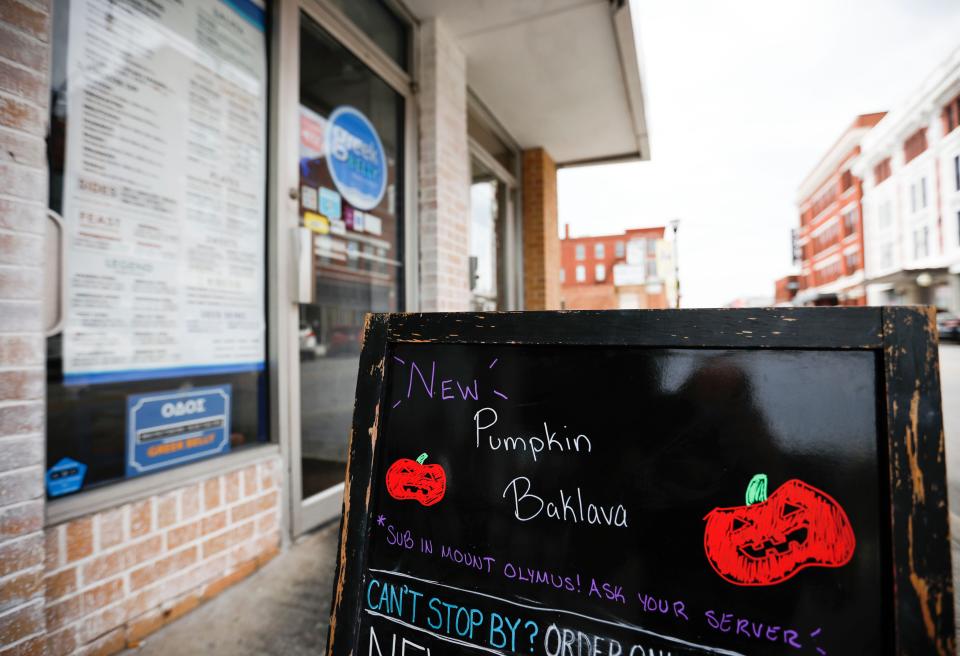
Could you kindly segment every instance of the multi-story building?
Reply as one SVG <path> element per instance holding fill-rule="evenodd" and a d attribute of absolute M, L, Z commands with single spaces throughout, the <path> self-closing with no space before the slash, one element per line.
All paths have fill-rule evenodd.
<path fill-rule="evenodd" d="M 791 306 L 796 296 L 799 289 L 799 275 L 792 274 L 783 277 L 775 281 L 775 285 L 774 306 Z"/>
<path fill-rule="evenodd" d="M 860 154 L 862 141 L 871 128 L 883 118 L 884 113 L 873 113 L 858 116 L 800 185 L 797 203 L 800 216 L 800 226 L 797 232 L 797 245 L 800 250 L 800 262 L 799 289 L 793 303 L 800 305 L 865 305 L 867 301 L 864 284 L 863 257 L 863 235 L 861 219 L 861 181 L 851 170 Z"/>
<path fill-rule="evenodd" d="M 863 180 L 863 205 L 865 224 L 866 274 L 870 304 L 932 304 L 955 312 L 960 311 L 960 128 L 960 52 L 959 48 L 929 75 L 916 92 L 875 126 L 863 140 L 861 157 L 854 170 Z"/>
<path fill-rule="evenodd" d="M 673 261 L 673 243 L 664 239 L 664 227 L 631 229 L 619 234 L 570 238 L 569 226 L 565 226 L 565 236 L 561 241 L 561 307 L 567 309 L 660 309 L 674 306 L 676 290 Z"/>

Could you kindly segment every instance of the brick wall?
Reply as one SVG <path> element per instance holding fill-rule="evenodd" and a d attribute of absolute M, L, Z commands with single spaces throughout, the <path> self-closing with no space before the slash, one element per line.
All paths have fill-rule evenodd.
<path fill-rule="evenodd" d="M 466 58 L 441 22 L 431 20 L 422 24 L 420 32 L 419 153 L 419 193 L 421 310 L 430 311 L 456 311 L 469 309 L 469 161 L 467 139 L 466 98 Z"/>
<path fill-rule="evenodd" d="M 185 488 L 48 528 L 45 537 L 46 568 L 45 589 L 46 653 L 50 656 L 74 653 L 112 653 L 138 644 L 146 635 L 173 620 L 255 571 L 278 552 L 280 540 L 280 459 L 275 458 L 220 475 Z"/>
<path fill-rule="evenodd" d="M 44 625 L 43 598 L 44 439 L 44 385 L 45 347 L 41 316 L 43 239 L 47 190 L 44 137 L 47 108 L 48 37 L 50 22 L 49 8 L 44 0 L 0 0 L 0 451 L 4 455 L 0 460 L 0 655 L 42 653 Z"/>
<path fill-rule="evenodd" d="M 560 309 L 560 287 L 559 278 L 560 252 L 558 230 L 556 165 L 548 153 L 540 147 L 523 152 L 522 193 L 524 279 L 525 310 L 547 310 Z"/>

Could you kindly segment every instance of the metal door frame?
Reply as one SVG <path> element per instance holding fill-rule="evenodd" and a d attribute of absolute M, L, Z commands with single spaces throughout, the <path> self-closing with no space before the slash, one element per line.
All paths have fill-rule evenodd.
<path fill-rule="evenodd" d="M 413 311 L 419 309 L 417 193 L 417 124 L 414 76 L 403 70 L 337 8 L 327 0 L 276 0 L 274 4 L 274 32 L 272 41 L 270 191 L 269 215 L 271 252 L 269 278 L 274 287 L 269 309 L 271 352 L 277 355 L 271 361 L 272 429 L 279 438 L 285 470 L 283 491 L 284 531 L 287 540 L 340 516 L 344 484 L 339 484 L 306 499 L 302 499 L 300 408 L 299 314 L 297 280 L 299 171 L 298 167 L 300 24 L 301 12 L 329 33 L 404 99 L 403 187 L 404 307 L 400 310 Z M 410 26 L 409 51 L 410 71 L 417 70 L 417 23 L 401 4 L 391 1 L 390 5 Z"/>

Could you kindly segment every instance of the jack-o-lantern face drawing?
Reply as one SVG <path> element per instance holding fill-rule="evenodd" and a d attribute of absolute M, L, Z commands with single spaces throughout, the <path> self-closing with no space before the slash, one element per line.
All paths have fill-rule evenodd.
<path fill-rule="evenodd" d="M 387 490 L 391 497 L 398 500 L 414 500 L 425 506 L 430 506 L 436 504 L 443 498 L 446 488 L 446 474 L 443 468 L 437 464 L 424 465 L 428 455 L 424 452 L 415 460 L 404 458 L 395 461 L 388 470 L 386 476 L 386 484 Z"/>
<path fill-rule="evenodd" d="M 766 475 L 759 474 L 751 481 L 747 494 L 747 505 L 714 509 L 706 517 L 704 544 L 707 558 L 714 570 L 729 583 L 745 586 L 760 586 L 777 584 L 787 580 L 805 567 L 840 567 L 851 561 L 855 548 L 855 535 L 846 513 L 834 499 L 820 490 L 797 479 L 787 481 L 767 498 L 766 493 Z"/>

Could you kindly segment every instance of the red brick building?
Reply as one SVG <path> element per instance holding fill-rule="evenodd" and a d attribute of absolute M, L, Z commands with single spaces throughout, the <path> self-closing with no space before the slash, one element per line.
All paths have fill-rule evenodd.
<path fill-rule="evenodd" d="M 569 226 L 565 226 L 565 236 L 560 242 L 560 259 L 561 307 L 565 309 L 659 309 L 673 307 L 675 292 L 672 243 L 664 240 L 665 227 L 631 229 L 619 234 L 570 238 Z"/>
<path fill-rule="evenodd" d="M 795 275 L 787 275 L 775 281 L 775 287 L 774 304 L 777 306 L 787 306 L 791 305 L 799 289 L 799 276 Z"/>
<path fill-rule="evenodd" d="M 864 281 L 864 251 L 861 202 L 862 193 L 861 180 L 852 174 L 851 168 L 860 154 L 862 137 L 885 115 L 881 112 L 858 116 L 800 185 L 797 204 L 800 217 L 800 226 L 797 232 L 797 245 L 801 254 L 799 286 L 794 305 L 867 305 Z"/>

